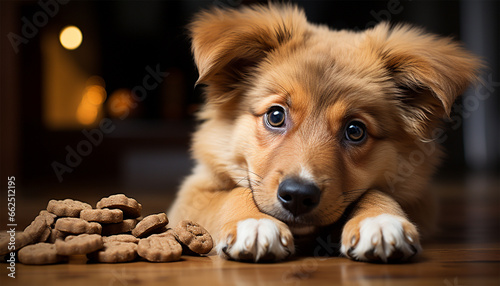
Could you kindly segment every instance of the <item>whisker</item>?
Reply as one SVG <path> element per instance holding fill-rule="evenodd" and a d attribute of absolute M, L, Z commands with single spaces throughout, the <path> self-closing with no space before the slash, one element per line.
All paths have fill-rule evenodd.
<path fill-rule="evenodd" d="M 245 170 L 248 171 L 246 172 L 256 176 L 260 179 L 264 179 L 265 178 L 260 175 L 256 173 L 249 170 Z"/>
<path fill-rule="evenodd" d="M 241 168 L 240 170 L 244 171 L 248 174 L 252 174 L 256 176 L 260 179 L 263 179 L 263 177 L 258 174 L 254 172 L 249 170 L 250 169 L 245 169 Z"/>
<path fill-rule="evenodd" d="M 250 184 L 257 185 L 261 185 L 262 183 L 260 181 L 251 179 L 248 177 L 242 177 L 240 178 L 236 178 L 234 179 L 239 179 L 236 183 L 236 185 L 240 185 L 241 183 L 245 181 L 249 183 Z"/>
<path fill-rule="evenodd" d="M 235 177 L 233 179 L 238 180 L 236 184 L 237 186 L 242 184 L 241 183 L 245 181 L 248 182 L 248 186 L 252 191 L 252 185 L 257 186 L 258 186 L 262 185 L 262 181 L 263 177 L 256 173 L 252 171 L 251 171 L 247 168 L 235 168 L 235 171 L 241 171 L 245 172 L 247 176 Z M 258 178 L 256 179 L 252 178 L 251 174 L 252 175 Z"/>
<path fill-rule="evenodd" d="M 318 184 L 323 185 L 324 185 L 332 181 L 334 181 L 334 179 L 332 178 L 325 178 L 327 179 L 323 179 L 318 182 Z"/>
<path fill-rule="evenodd" d="M 346 191 L 345 193 L 350 193 L 348 194 L 355 192 L 359 192 L 363 191 L 363 192 L 368 190 L 372 188 L 361 188 L 359 189 L 355 189 Z"/>

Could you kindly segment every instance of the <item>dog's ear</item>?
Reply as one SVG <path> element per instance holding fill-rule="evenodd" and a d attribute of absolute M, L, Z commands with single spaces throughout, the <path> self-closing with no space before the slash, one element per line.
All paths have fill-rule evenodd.
<path fill-rule="evenodd" d="M 443 117 L 449 116 L 453 104 L 456 98 L 463 93 L 469 84 L 477 79 L 477 74 L 481 66 L 480 61 L 456 42 L 448 38 L 443 38 L 430 34 L 426 34 L 422 30 L 405 25 L 400 25 L 392 28 L 386 23 L 381 23 L 367 34 L 372 48 L 378 55 L 387 69 L 390 77 L 395 83 L 398 89 L 397 96 L 405 129 L 423 140 L 432 138 L 432 131 Z"/>
<path fill-rule="evenodd" d="M 304 13 L 295 6 L 287 5 L 271 5 L 267 6 L 255 6 L 247 7 L 237 10 L 215 9 L 199 13 L 189 27 L 192 40 L 192 49 L 199 74 L 199 78 L 197 82 L 207 84 L 211 89 L 215 88 L 218 92 L 211 92 L 209 96 L 221 96 L 240 85 L 248 71 L 266 57 L 267 53 L 283 45 L 290 44 L 303 36 L 307 22 Z"/>

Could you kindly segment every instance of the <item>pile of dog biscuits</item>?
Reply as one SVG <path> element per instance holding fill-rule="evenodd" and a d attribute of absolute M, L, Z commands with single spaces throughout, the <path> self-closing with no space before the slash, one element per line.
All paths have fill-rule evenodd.
<path fill-rule="evenodd" d="M 139 257 L 152 262 L 167 262 L 180 260 L 181 255 L 200 255 L 209 253 L 213 246 L 212 237 L 204 228 L 195 222 L 184 220 L 173 228 L 167 228 L 168 220 L 166 213 L 153 214 L 141 218 L 142 205 L 132 198 L 128 198 L 123 194 L 115 194 L 101 199 L 94 210 L 90 204 L 70 199 L 48 201 L 47 210 L 42 210 L 32 223 L 21 232 L 15 232 L 15 241 L 9 233 L 2 233 L 0 237 L 0 255 L 4 255 L 16 249 L 20 263 L 38 265 L 65 262 L 71 255 L 86 255 L 91 261 L 109 263 L 115 263 L 135 261 Z"/>

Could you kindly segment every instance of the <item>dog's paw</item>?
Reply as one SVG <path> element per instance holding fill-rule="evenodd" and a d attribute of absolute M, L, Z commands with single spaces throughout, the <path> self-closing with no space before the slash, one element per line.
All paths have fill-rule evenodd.
<path fill-rule="evenodd" d="M 416 227 L 405 218 L 387 214 L 383 214 L 375 217 L 366 218 L 360 221 L 355 219 L 348 221 L 343 230 L 341 252 L 346 256 L 355 260 L 373 262 L 401 262 L 410 259 L 421 251 L 418 233 Z"/>
<path fill-rule="evenodd" d="M 279 261 L 285 259 L 294 253 L 294 246 L 293 237 L 288 227 L 283 222 L 276 222 L 270 219 L 248 219 L 237 222 L 235 225 L 226 225 L 223 231 L 221 238 L 216 247 L 218 253 L 221 257 L 242 261 Z"/>

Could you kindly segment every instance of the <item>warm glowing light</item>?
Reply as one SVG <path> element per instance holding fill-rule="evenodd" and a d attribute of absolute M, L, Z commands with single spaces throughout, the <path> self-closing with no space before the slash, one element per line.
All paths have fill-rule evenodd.
<path fill-rule="evenodd" d="M 77 119 L 81 124 L 86 125 L 91 125 L 97 122 L 100 113 L 102 116 L 102 107 L 105 101 L 107 96 L 105 88 L 104 89 L 105 84 L 104 80 L 98 76 L 91 76 L 87 81 L 87 87 L 83 91 L 81 101 L 78 107 L 76 114 Z"/>
<path fill-rule="evenodd" d="M 136 104 L 133 99 L 131 90 L 127 89 L 118 89 L 111 94 L 107 102 L 107 110 L 109 114 L 113 117 L 118 117 L 123 119 L 123 118 L 128 116 L 132 110 L 132 109 L 136 107 Z"/>
<path fill-rule="evenodd" d="M 106 97 L 106 93 L 105 89 L 101 86 L 97 85 L 88 86 L 84 94 L 84 100 L 86 100 L 91 104 L 96 106 L 101 104 L 105 101 Z"/>
<path fill-rule="evenodd" d="M 65 48 L 69 50 L 73 50 L 77 48 L 81 45 L 83 38 L 82 33 L 78 27 L 74 26 L 67 26 L 61 31 L 59 39 L 60 39 L 61 45 Z"/>
<path fill-rule="evenodd" d="M 98 107 L 87 104 L 82 104 L 78 107 L 77 112 L 77 120 L 82 124 L 86 125 L 90 125 L 94 123 L 97 118 L 98 112 Z"/>

